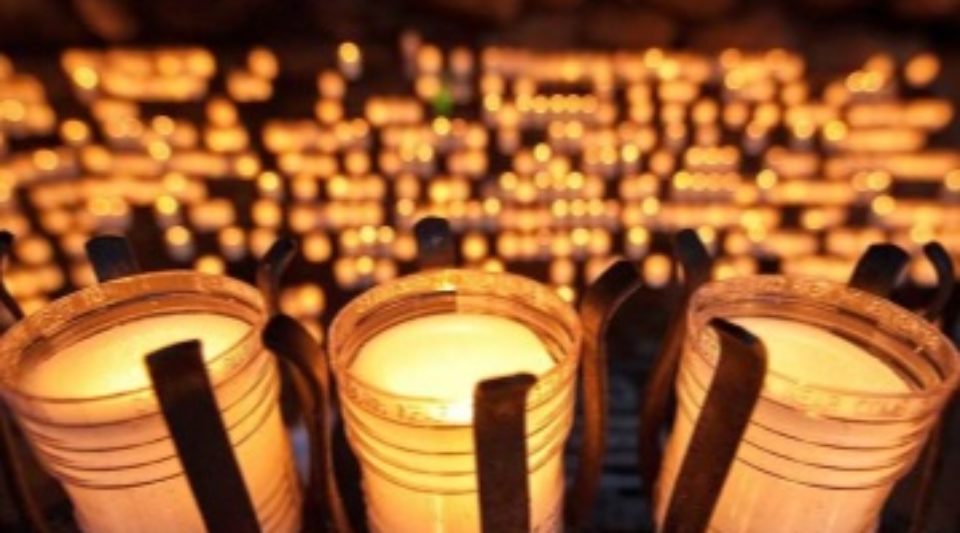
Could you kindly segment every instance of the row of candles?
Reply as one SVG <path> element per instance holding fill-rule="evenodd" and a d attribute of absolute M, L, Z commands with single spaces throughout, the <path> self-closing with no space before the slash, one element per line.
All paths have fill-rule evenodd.
<path fill-rule="evenodd" d="M 679 405 L 653 498 L 657 523 L 667 530 L 683 510 L 736 531 L 798 531 L 812 524 L 850 533 L 876 524 L 883 503 L 897 479 L 909 470 L 960 379 L 956 348 L 928 321 L 878 296 L 821 278 L 831 270 L 820 264 L 814 278 L 745 275 L 700 287 L 694 294 L 676 380 Z M 213 517 L 202 497 L 191 462 L 179 461 L 193 450 L 179 437 L 175 448 L 158 412 L 174 416 L 149 388 L 161 378 L 145 372 L 141 356 L 149 354 L 150 368 L 169 344 L 195 338 L 223 426 L 225 444 L 252 506 L 251 518 L 270 531 L 298 531 L 300 494 L 287 437 L 279 415 L 277 372 L 258 339 L 266 318 L 263 302 L 251 287 L 215 274 L 179 272 L 136 274 L 51 302 L 0 338 L 2 390 L 46 466 L 66 487 L 82 530 L 108 531 L 120 526 L 151 530 L 201 530 Z M 361 464 L 368 526 L 375 531 L 482 530 L 479 493 L 484 492 L 479 433 L 483 419 L 475 415 L 486 379 L 525 373 L 529 382 L 518 417 L 529 418 L 530 432 L 520 431 L 520 470 L 525 518 L 515 527 L 537 531 L 561 531 L 564 494 L 563 445 L 573 424 L 576 373 L 583 335 L 603 334 L 583 327 L 564 297 L 527 278 L 475 270 L 436 269 L 384 284 L 358 297 L 341 311 L 330 329 L 330 368 L 336 378 L 348 439 Z M 682 503 L 692 476 L 708 475 L 683 454 L 702 430 L 730 420 L 708 418 L 711 407 L 729 417 L 744 417 L 745 431 L 733 437 L 751 445 L 735 447 L 706 514 Z M 737 348 L 757 350 L 756 396 L 724 398 L 751 408 L 740 415 L 710 397 L 723 389 L 703 385 L 720 378 L 732 333 L 753 341 Z M 296 317 L 320 313 L 325 297 L 316 285 L 299 285 L 282 292 L 279 306 Z M 669 273 L 669 258 L 651 255 L 646 265 L 665 264 Z M 558 263 L 550 269 L 569 277 L 571 264 Z M 122 320 L 104 310 L 123 309 Z M 160 497 L 164 505 L 143 505 Z M 269 349 L 279 349 L 265 334 Z"/>
<path fill-rule="evenodd" d="M 153 405 L 135 394 L 149 385 L 138 355 L 199 335 L 213 386 L 229 408 L 222 413 L 259 519 L 269 530 L 295 530 L 300 499 L 276 402 L 277 379 L 252 331 L 263 325 L 265 312 L 248 286 L 220 276 L 249 255 L 260 256 L 282 231 L 297 233 L 307 262 L 328 264 L 335 283 L 344 290 L 382 284 L 341 312 L 328 344 L 351 444 L 362 462 L 369 527 L 384 531 L 477 530 L 479 525 L 471 426 L 473 388 L 481 379 L 522 371 L 538 377 L 529 402 L 530 529 L 558 531 L 563 489 L 562 445 L 571 426 L 580 326 L 568 303 L 621 252 L 639 264 L 644 285 L 657 289 L 674 281 L 674 261 L 654 244 L 679 227 L 697 227 L 702 243 L 717 256 L 713 277 L 735 279 L 700 293 L 678 384 L 681 409 L 657 491 L 660 524 L 692 426 L 685 416 L 700 409 L 717 345 L 703 316 L 727 305 L 769 310 L 773 316 L 733 315 L 768 344 L 771 375 L 788 379 L 764 393 L 749 440 L 763 471 L 735 464 L 714 520 L 719 529 L 834 527 L 850 532 L 870 529 L 892 479 L 904 472 L 930 424 L 886 437 L 873 430 L 854 436 L 851 427 L 899 420 L 900 412 L 870 395 L 896 392 L 898 405 L 914 392 L 889 361 L 871 354 L 879 335 L 897 338 L 890 360 L 910 360 L 900 370 L 940 364 L 917 381 L 931 421 L 956 382 L 956 354 L 926 324 L 873 297 L 850 295 L 841 285 L 763 284 L 752 276 L 774 257 L 785 275 L 845 280 L 865 246 L 890 236 L 914 249 L 936 236 L 956 250 L 955 206 L 894 196 L 893 185 L 903 177 L 941 181 L 947 199 L 959 188 L 950 177 L 955 154 L 926 151 L 927 134 L 953 113 L 939 101 L 902 104 L 894 99 L 897 82 L 921 89 L 935 81 L 937 58 L 918 55 L 901 70 L 880 56 L 826 89 L 823 106 L 807 101 L 802 58 L 781 50 L 758 55 L 727 51 L 715 58 L 659 50 L 610 54 L 543 54 L 504 48 L 444 53 L 406 33 L 399 44 L 416 96 L 370 98 L 363 118 L 344 117 L 346 91 L 364 74 L 364 53 L 355 42 L 336 48 L 337 71 L 320 73 L 315 119 L 271 122 L 262 133 L 263 145 L 277 156 L 277 169 L 262 168 L 236 102 L 267 99 L 280 64 L 268 49 L 253 50 L 240 70 L 225 73 L 231 99 L 213 98 L 200 128 L 171 117 L 141 118 L 136 101 L 203 97 L 183 86 L 208 80 L 216 65 L 204 50 L 112 51 L 64 56 L 64 69 L 90 104 L 105 142 L 97 145 L 93 127 L 76 119 L 60 125 L 65 147 L 18 154 L 4 161 L 0 197 L 5 226 L 20 234 L 5 281 L 30 313 L 31 325 L 3 336 L 0 351 L 44 355 L 20 372 L 0 372 L 5 392 L 37 441 L 53 472 L 65 481 L 83 529 L 97 530 L 136 523 L 154 529 L 201 529 L 193 501 L 155 421 L 132 422 Z M 88 235 L 105 230 L 143 232 L 141 213 L 153 221 L 169 258 L 200 271 L 143 276 L 135 283 L 96 284 L 82 251 Z M 459 235 L 456 244 L 469 270 L 427 273 L 392 283 L 417 254 L 410 226 L 430 213 L 445 215 Z M 446 76 L 466 87 L 476 78 L 486 123 L 428 117 L 422 101 L 433 97 Z M 310 279 L 281 291 L 279 308 L 309 325 L 319 338 L 330 287 Z M 116 431 L 98 446 L 116 450 L 155 436 L 163 442 L 162 458 L 113 453 L 102 459 L 60 444 L 89 438 L 108 422 Z M 818 327 L 832 316 L 779 316 L 797 299 L 837 309 L 844 336 Z M 71 283 L 90 287 L 77 300 L 49 302 L 67 282 L 55 261 L 67 258 Z M 591 94 L 555 98 L 537 93 L 542 85 L 587 82 Z M 502 273 L 516 263 L 543 264 L 548 286 Z M 898 453 L 866 465 L 848 454 L 852 438 L 874 458 L 890 445 Z M 768 149 L 778 123 L 792 130 L 791 149 Z M 60 306 L 81 314 L 69 324 L 98 325 L 70 338 Z M 935 284 L 929 264 L 917 262 L 910 274 L 918 284 Z M 620 86 L 626 89 L 628 120 L 610 128 L 620 117 L 613 96 Z M 224 179 L 248 201 L 213 193 L 212 181 Z M 708 82 L 721 87 L 720 100 L 699 100 L 697 90 Z M 456 298 L 456 312 L 428 312 L 431 301 Z M 103 329 L 115 316 L 96 313 L 123 308 L 135 319 Z M 489 179 L 494 146 L 510 163 Z M 544 130 L 547 139 L 526 148 L 523 138 L 528 129 Z M 762 155 L 768 169 L 742 174 L 739 168 Z M 866 210 L 872 227 L 848 225 L 856 210 Z M 720 135 L 742 130 L 740 146 L 719 143 Z M 881 106 L 855 119 L 832 111 Z M 120 399 L 102 408 L 88 407 L 89 399 Z M 76 401 L 78 412 L 60 410 L 64 396 Z M 156 465 L 150 472 L 111 461 Z M 232 396 L 252 382 L 256 394 Z M 44 346 L 34 347 L 33 332 L 43 332 Z M 395 306 L 404 297 L 428 304 Z M 901 117 L 909 128 L 893 128 L 893 117 Z M 854 378 L 859 388 L 837 396 Z M 756 432 L 776 430 L 775 443 Z M 783 221 L 798 213 L 801 228 Z M 804 461 L 783 461 L 799 450 Z"/>
<path fill-rule="evenodd" d="M 822 101 L 812 101 L 798 57 L 777 51 L 757 56 L 726 51 L 713 59 L 652 50 L 641 54 L 543 55 L 497 48 L 482 53 L 480 74 L 470 51 L 456 48 L 446 59 L 435 46 L 407 41 L 402 49 L 413 77 L 449 75 L 464 82 L 477 78 L 478 100 L 487 123 L 441 116 L 429 118 L 419 96 L 373 96 L 365 102 L 363 118 L 344 117 L 344 101 L 363 71 L 363 53 L 354 42 L 337 47 L 337 69 L 318 74 L 316 120 L 268 121 L 262 133 L 263 145 L 277 156 L 277 172 L 262 169 L 237 104 L 245 99 L 216 97 L 206 102 L 205 125 L 165 116 L 141 117 L 138 103 L 154 97 L 95 92 L 88 103 L 106 144 L 95 144 L 94 128 L 81 120 L 66 119 L 59 129 L 66 148 L 14 155 L 5 166 L 6 189 L 26 188 L 42 230 L 56 238 L 49 247 L 64 247 L 95 231 L 128 231 L 138 209 L 149 207 L 171 258 L 180 263 L 196 262 L 212 270 L 224 267 L 198 246 L 197 236 L 218 230 L 218 256 L 231 262 L 260 254 L 279 231 L 291 231 L 309 238 L 316 262 L 342 255 L 334 276 L 345 288 L 388 278 L 393 262 L 410 260 L 410 224 L 427 213 L 445 215 L 464 236 L 464 255 L 475 262 L 492 257 L 502 262 L 605 258 L 618 251 L 638 260 L 650 253 L 648 232 L 670 231 L 689 225 L 716 228 L 725 235 L 717 252 L 737 258 L 778 257 L 784 269 L 808 264 L 807 257 L 853 257 L 863 246 L 832 238 L 844 231 L 852 209 L 868 209 L 870 223 L 912 247 L 931 235 L 950 240 L 950 206 L 891 196 L 891 187 L 902 179 L 941 181 L 943 198 L 953 199 L 960 184 L 950 178 L 956 155 L 924 150 L 927 134 L 943 127 L 953 114 L 948 102 L 931 98 L 898 101 L 888 87 L 897 80 L 890 63 L 876 58 L 843 81 L 848 93 L 878 93 L 868 98 L 842 98 L 827 90 Z M 208 80 L 217 68 L 208 52 L 198 49 L 146 51 L 67 52 L 62 65 L 73 81 L 113 76 L 142 78 L 189 76 Z M 737 171 L 749 156 L 750 124 L 768 132 L 779 124 L 806 139 L 819 132 L 823 148 L 837 153 L 823 155 L 802 144 L 764 149 L 764 170 L 751 177 Z M 253 181 L 258 197 L 243 214 L 229 198 L 209 198 L 206 182 L 226 175 Z M 679 151 L 671 135 L 691 129 L 719 133 L 746 129 L 741 146 L 700 141 Z M 268 49 L 256 48 L 247 55 L 244 71 L 269 82 L 279 75 L 279 61 Z M 510 169 L 481 186 L 475 182 L 490 172 L 489 150 L 495 144 L 510 157 Z M 927 55 L 912 60 L 901 72 L 906 84 L 921 88 L 919 73 L 937 69 Z M 374 249 L 354 238 L 372 228 L 399 232 L 397 242 Z M 591 82 L 591 93 L 540 94 L 540 84 L 574 84 Z M 799 209 L 800 227 L 808 232 L 792 238 L 790 228 L 779 228 L 783 209 Z M 532 127 L 544 129 L 545 141 L 524 148 L 518 132 Z M 7 193 L 10 228 L 30 229 L 16 214 L 14 195 Z M 777 98 L 757 99 L 751 85 L 773 82 Z M 623 88 L 627 120 L 617 122 L 617 102 L 609 88 Z M 723 97 L 698 96 L 705 86 L 720 82 Z M 625 76 L 621 68 L 640 61 L 646 74 Z M 485 257 L 471 256 L 481 238 L 489 243 Z M 334 246 L 327 243 L 329 230 L 341 234 Z M 618 199 L 610 198 L 608 181 L 614 182 Z M 560 71 L 531 66 L 540 60 Z M 613 123 L 601 118 L 613 105 Z M 545 118 L 524 124 L 525 115 Z"/>

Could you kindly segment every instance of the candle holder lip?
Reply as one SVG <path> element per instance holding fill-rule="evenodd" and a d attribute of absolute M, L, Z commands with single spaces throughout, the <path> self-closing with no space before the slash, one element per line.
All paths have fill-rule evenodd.
<path fill-rule="evenodd" d="M 76 320 L 88 313 L 105 312 L 152 296 L 167 297 L 179 294 L 184 295 L 195 293 L 226 296 L 251 308 L 260 317 L 249 321 L 252 328 L 220 353 L 206 360 L 207 365 L 215 364 L 252 343 L 259 343 L 259 325 L 265 320 L 263 299 L 256 289 L 239 280 L 227 277 L 188 270 L 167 270 L 158 272 L 141 273 L 111 280 L 81 289 L 51 302 L 42 309 L 18 322 L 0 337 L 0 392 L 30 401 L 40 401 L 48 403 L 73 403 L 115 399 L 150 393 L 150 385 L 99 395 L 75 397 L 41 396 L 21 390 L 16 383 L 17 377 L 27 363 L 28 347 L 63 333 L 72 320 Z"/>
<path fill-rule="evenodd" d="M 569 338 L 569 347 L 555 365 L 537 377 L 537 381 L 530 393 L 528 409 L 538 407 L 550 398 L 550 392 L 575 374 L 582 340 L 582 329 L 575 310 L 547 287 L 532 279 L 515 274 L 455 268 L 431 270 L 408 275 L 370 289 L 347 304 L 334 319 L 329 329 L 331 364 L 342 391 L 347 394 L 364 394 L 376 403 L 378 397 L 390 401 L 410 404 L 416 416 L 397 415 L 392 417 L 402 422 L 428 426 L 436 422 L 467 427 L 471 421 L 451 424 L 448 418 L 440 417 L 434 420 L 429 413 L 428 404 L 443 404 L 471 402 L 472 391 L 466 391 L 463 397 L 434 397 L 397 394 L 350 375 L 347 371 L 355 353 L 345 353 L 344 348 L 357 333 L 358 324 L 383 304 L 409 297 L 444 294 L 513 299 L 519 304 L 531 305 L 548 314 L 549 318 L 562 326 Z M 460 312 L 455 300 L 452 311 Z M 427 407 L 419 410 L 413 404 Z"/>
<path fill-rule="evenodd" d="M 394 449 L 406 453 L 428 456 L 460 456 L 473 453 L 472 448 L 468 447 L 441 451 L 433 450 L 426 451 L 407 446 L 392 443 L 376 430 L 371 429 L 369 424 L 365 423 L 349 406 L 341 406 L 342 416 L 365 435 L 380 444 L 388 444 Z M 572 419 L 567 423 L 563 418 L 566 405 L 575 400 L 575 393 L 571 389 L 544 418 L 549 421 L 538 427 L 528 428 L 526 435 L 529 439 L 540 438 L 545 442 L 552 442 L 552 436 L 564 434 L 568 430 L 567 426 L 572 424 Z M 437 423 L 432 425 L 422 425 L 417 427 L 429 428 L 434 431 L 460 432 L 464 426 Z"/>
<path fill-rule="evenodd" d="M 693 294 L 687 313 L 688 324 L 699 324 L 705 322 L 700 316 L 706 300 L 725 294 L 736 294 L 727 298 L 729 302 L 751 294 L 776 295 L 787 298 L 800 299 L 840 309 L 869 318 L 917 343 L 919 349 L 935 352 L 947 351 L 938 363 L 944 363 L 946 367 L 937 373 L 939 382 L 906 392 L 876 392 L 806 383 L 771 369 L 767 371 L 767 380 L 774 379 L 786 386 L 810 392 L 821 392 L 837 399 L 854 397 L 865 401 L 874 400 L 881 402 L 916 402 L 919 407 L 909 410 L 921 416 L 936 407 L 919 405 L 935 400 L 946 401 L 960 383 L 960 354 L 949 338 L 919 315 L 884 298 L 839 282 L 814 277 L 762 274 L 708 282 Z M 706 328 L 698 339 L 695 331 L 702 328 L 691 327 L 687 334 L 687 341 L 701 348 L 696 351 L 704 352 L 703 344 L 710 333 Z M 800 409 L 798 405 L 768 394 L 769 388 L 765 382 L 761 401 L 771 401 L 789 409 Z M 845 419 L 827 412 L 816 415 L 835 419 Z M 710 364 L 715 363 L 701 353 L 701 357 Z M 893 403 L 887 403 L 887 409 L 897 409 Z M 774 312 L 767 316 L 780 316 Z"/>

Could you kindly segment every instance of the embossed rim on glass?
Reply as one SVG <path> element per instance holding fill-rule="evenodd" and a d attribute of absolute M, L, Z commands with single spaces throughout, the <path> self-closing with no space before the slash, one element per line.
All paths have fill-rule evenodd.
<path fill-rule="evenodd" d="M 908 368 L 900 363 L 897 373 L 916 389 L 905 393 L 872 393 L 839 388 L 806 385 L 785 375 L 769 371 L 760 400 L 827 419 L 860 421 L 896 419 L 902 421 L 921 418 L 937 412 L 960 382 L 960 358 L 950 340 L 920 316 L 887 300 L 836 282 L 816 278 L 758 275 L 711 282 L 705 285 L 693 295 L 688 312 L 687 342 L 698 347 L 694 351 L 711 369 L 715 366 L 718 350 L 715 333 L 705 324 L 713 317 L 762 316 L 791 319 L 830 329 L 845 321 L 869 322 L 884 334 L 869 338 L 869 343 L 887 353 L 911 354 L 916 364 Z M 917 364 L 927 364 L 927 368 L 917 368 Z"/>
<path fill-rule="evenodd" d="M 169 314 L 187 311 L 208 311 L 235 317 L 249 323 L 251 329 L 232 346 L 206 361 L 214 390 L 231 380 L 254 358 L 244 356 L 261 350 L 258 331 L 266 319 L 264 306 L 260 295 L 253 287 L 231 278 L 188 271 L 166 271 L 131 276 L 88 287 L 56 300 L 11 328 L 0 340 L 0 390 L 17 413 L 30 416 L 38 421 L 69 425 L 61 411 L 55 420 L 48 418 L 44 403 L 61 410 L 72 406 L 83 412 L 81 427 L 130 420 L 132 411 L 143 417 L 157 415 L 159 411 L 152 388 L 148 387 L 90 397 L 38 397 L 19 390 L 16 385 L 17 377 L 35 359 L 56 349 L 42 343 L 72 344 L 125 320 L 145 315 L 144 310 L 150 309 L 152 314 Z M 92 420 L 86 407 L 97 403 L 95 410 L 102 418 Z M 89 324 L 92 320 L 96 327 L 77 327 L 78 323 Z"/>
<path fill-rule="evenodd" d="M 516 320 L 531 328 L 545 344 L 553 357 L 558 358 L 554 367 L 540 376 L 528 395 L 527 411 L 535 409 L 555 396 L 576 374 L 582 334 L 580 323 L 573 309 L 548 288 L 531 279 L 511 274 L 458 269 L 445 269 L 413 274 L 373 288 L 356 298 L 341 310 L 330 327 L 331 363 L 336 374 L 341 392 L 373 415 L 408 425 L 451 429 L 470 427 L 471 421 L 461 424 L 452 423 L 443 414 L 449 406 L 463 399 L 402 396 L 392 394 L 353 376 L 349 371 L 350 364 L 361 346 L 379 332 L 408 320 L 437 313 L 472 311 L 503 316 Z"/>

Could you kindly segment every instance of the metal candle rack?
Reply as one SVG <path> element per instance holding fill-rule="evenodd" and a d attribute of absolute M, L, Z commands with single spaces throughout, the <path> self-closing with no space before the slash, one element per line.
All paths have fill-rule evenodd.
<path fill-rule="evenodd" d="M 309 440 L 309 467 L 303 506 L 303 530 L 311 532 L 347 532 L 365 530 L 357 487 L 345 486 L 336 457 L 351 454 L 335 433 L 340 430 L 326 355 L 314 339 L 297 321 L 279 312 L 278 299 L 282 275 L 298 249 L 293 239 L 279 239 L 261 260 L 256 281 L 272 317 L 262 332 L 263 343 L 282 362 L 286 384 L 294 393 Z M 197 342 L 183 342 L 148 354 L 145 359 L 157 399 L 205 525 L 211 532 L 256 532 L 260 527 L 223 424 Z M 721 319 L 711 321 L 720 339 L 720 357 L 661 528 L 663 532 L 705 532 L 767 372 L 763 345 L 747 331 Z M 535 378 L 527 373 L 482 381 L 474 390 L 474 429 L 481 528 L 486 533 L 521 533 L 529 530 L 529 491 L 527 478 L 524 404 Z M 581 367 L 583 438 L 575 480 L 566 497 L 565 520 L 569 531 L 589 530 L 604 457 L 607 408 L 608 325 L 623 309 L 623 303 L 642 287 L 641 276 L 633 264 L 621 259 L 610 266 L 586 291 L 579 310 L 585 334 Z M 660 441 L 673 411 L 674 386 L 685 328 L 686 308 L 693 292 L 710 278 L 711 258 L 694 231 L 684 230 L 674 237 L 674 253 L 683 278 L 681 303 L 670 322 L 639 413 L 640 473 L 649 484 L 657 478 L 661 457 Z M 4 406 L 0 416 L 5 483 L 23 523 L 33 532 L 47 532 L 49 527 L 25 480 L 12 420 Z M 848 285 L 888 299 L 908 260 L 907 254 L 892 244 L 871 246 L 858 262 Z M 938 287 L 923 316 L 933 322 L 944 316 L 943 329 L 948 332 L 960 313 L 960 299 L 954 296 L 954 273 L 951 258 L 939 243 L 929 243 L 923 250 L 937 273 Z M 88 241 L 87 252 L 100 283 L 141 272 L 129 241 L 119 236 L 100 236 Z M 449 224 L 440 218 L 425 218 L 415 226 L 421 269 L 454 266 L 456 253 Z M 940 433 L 935 428 L 918 465 L 921 482 L 914 501 L 912 531 L 923 531 L 937 472 Z M 24 316 L 0 278 L 0 330 L 5 331 Z M 0 259 L 6 259 L 14 237 L 9 232 L 0 232 Z"/>

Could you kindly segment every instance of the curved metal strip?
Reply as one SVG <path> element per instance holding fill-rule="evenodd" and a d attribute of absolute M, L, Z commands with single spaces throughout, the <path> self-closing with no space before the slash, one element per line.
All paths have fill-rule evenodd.
<path fill-rule="evenodd" d="M 19 305 L 7 289 L 4 273 L 12 248 L 14 241 L 14 237 L 11 232 L 4 230 L 0 232 L 0 333 L 8 329 L 23 318 L 24 314 Z"/>
<path fill-rule="evenodd" d="M 937 276 L 937 286 L 935 295 L 924 314 L 925 318 L 933 322 L 939 319 L 945 308 L 953 292 L 956 283 L 954 266 L 953 261 L 948 251 L 938 242 L 933 241 L 926 244 L 923 249 L 925 255 L 935 269 Z"/>
<path fill-rule="evenodd" d="M 214 532 L 259 533 L 260 525 L 221 417 L 201 353 L 201 344 L 197 341 L 187 341 L 158 350 L 146 355 L 146 362 L 154 391 L 184 470 L 185 475 L 207 529 Z"/>
<path fill-rule="evenodd" d="M 88 258 L 92 265 L 97 279 L 101 283 L 139 273 L 141 269 L 129 240 L 121 235 L 99 235 L 88 240 L 85 246 Z"/>
<path fill-rule="evenodd" d="M 439 217 L 428 216 L 421 219 L 415 224 L 413 229 L 417 245 L 417 256 L 419 270 L 453 267 L 456 263 L 456 249 L 451 226 L 447 220 Z"/>
<path fill-rule="evenodd" d="M 327 365 L 322 349 L 304 328 L 295 320 L 285 314 L 277 314 L 270 319 L 262 335 L 264 345 L 285 363 L 292 370 L 291 374 L 309 439 L 310 464 L 309 477 L 304 503 L 304 531 L 334 531 L 340 533 L 348 533 L 354 530 L 346 513 L 337 483 L 332 448 L 332 437 L 330 380 L 327 371 Z M 319 358 L 317 365 L 310 364 L 313 358 Z"/>
<path fill-rule="evenodd" d="M 674 251 L 678 264 L 683 268 L 683 285 L 679 303 L 669 323 L 659 354 L 650 373 L 641 407 L 638 443 L 640 471 L 644 481 L 643 489 L 648 498 L 651 493 L 651 487 L 658 477 L 662 458 L 660 439 L 663 429 L 672 416 L 674 396 L 674 385 L 685 332 L 686 313 L 691 295 L 710 278 L 712 267 L 712 258 L 694 230 L 686 229 L 679 232 L 674 238 Z"/>
<path fill-rule="evenodd" d="M 264 299 L 269 315 L 277 314 L 280 310 L 279 305 L 282 277 L 298 251 L 298 245 L 296 240 L 290 237 L 279 237 L 258 262 L 256 277 L 256 284 Z"/>
<path fill-rule="evenodd" d="M 0 460 L 2 464 L 0 468 L 4 477 L 4 483 L 11 498 L 14 507 L 21 520 L 25 531 L 33 533 L 47 533 L 51 530 L 44 516 L 31 491 L 30 486 L 18 449 L 16 434 L 12 416 L 5 404 L 0 403 Z"/>
<path fill-rule="evenodd" d="M 606 446 L 607 406 L 607 354 L 608 348 L 606 340 L 609 324 L 619 311 L 623 303 L 642 286 L 642 279 L 636 267 L 628 261 L 618 260 L 609 267 L 586 291 L 580 307 L 580 315 L 584 331 L 581 367 L 581 400 L 583 404 L 583 443 L 580 449 L 575 481 L 566 499 L 565 516 L 567 524 L 575 530 L 583 528 L 589 521 L 599 486 Z"/>
<path fill-rule="evenodd" d="M 910 259 L 909 255 L 898 246 L 888 243 L 878 243 L 870 246 L 857 262 L 848 284 L 851 287 L 865 291 L 884 298 L 889 297 L 901 276 Z"/>
<path fill-rule="evenodd" d="M 919 476 L 913 498 L 913 503 L 911 511 L 910 533 L 922 533 L 928 530 L 928 522 L 936 496 L 935 492 L 942 468 L 944 437 L 943 419 L 948 421 L 949 417 L 943 417 L 931 430 L 919 461 L 915 467 Z M 944 314 L 944 328 L 950 327 L 947 323 L 951 316 L 955 316 L 955 311 L 944 312 L 948 307 L 956 286 L 955 273 L 952 259 L 947 251 L 939 242 L 933 241 L 924 246 L 924 254 L 933 266 L 937 274 L 937 288 L 934 298 L 924 313 L 925 318 L 934 323 Z M 956 406 L 956 397 L 945 408 L 946 413 Z M 957 300 L 953 298 L 954 306 Z"/>
<path fill-rule="evenodd" d="M 537 380 L 531 374 L 519 374 L 482 381 L 475 387 L 473 421 L 481 529 L 482 533 L 527 533 L 531 528 L 530 513 L 529 481 L 527 471 L 526 430 L 526 401 L 527 393 Z"/>
<path fill-rule="evenodd" d="M 741 441 L 761 392 L 767 365 L 765 349 L 760 341 L 743 328 L 719 318 L 710 321 L 719 338 L 719 356 L 715 372 L 699 415 L 676 480 L 661 531 L 665 533 L 702 533 L 708 530 L 709 523 Z"/>

